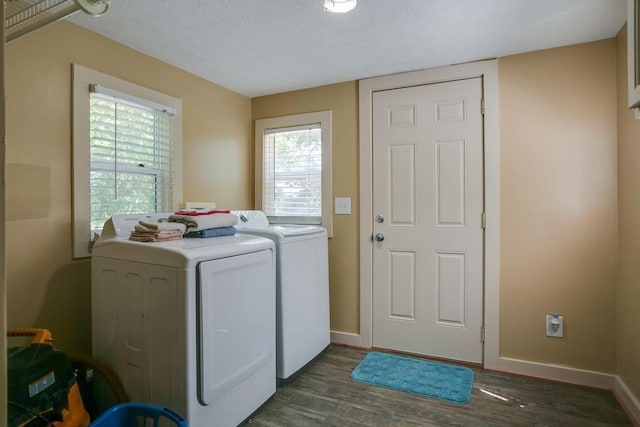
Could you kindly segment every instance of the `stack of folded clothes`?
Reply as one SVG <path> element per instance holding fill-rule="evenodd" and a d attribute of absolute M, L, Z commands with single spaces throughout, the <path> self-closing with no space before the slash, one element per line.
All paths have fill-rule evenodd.
<path fill-rule="evenodd" d="M 134 231 L 131 232 L 129 239 L 131 240 L 143 242 L 160 242 L 181 239 L 186 230 L 186 226 L 180 223 L 164 222 L 159 223 L 155 222 L 147 222 L 141 220 L 135 227 Z"/>
<path fill-rule="evenodd" d="M 183 237 L 189 237 L 204 238 L 235 235 L 236 231 L 234 226 L 238 221 L 238 216 L 231 214 L 229 210 L 217 209 L 207 209 L 209 210 L 196 209 L 192 210 L 182 210 L 170 215 L 168 219 L 170 223 L 178 223 L 186 226 L 186 231 Z"/>

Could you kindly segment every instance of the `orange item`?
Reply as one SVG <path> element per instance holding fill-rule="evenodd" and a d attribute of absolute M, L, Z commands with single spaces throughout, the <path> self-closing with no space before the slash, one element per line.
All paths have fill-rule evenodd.
<path fill-rule="evenodd" d="M 34 336 L 29 346 L 8 349 L 8 416 L 9 425 L 26 426 L 36 419 L 49 419 L 52 426 L 59 427 L 88 427 L 91 420 L 84 406 L 82 398 L 71 363 L 64 353 L 53 348 L 51 333 L 45 329 L 13 329 L 7 331 L 7 337 Z"/>
<path fill-rule="evenodd" d="M 11 329 L 7 331 L 7 336 L 10 337 L 29 336 L 33 336 L 32 344 L 47 344 L 52 345 L 53 341 L 50 331 L 43 329 L 29 329 L 26 328 L 22 329 Z"/>

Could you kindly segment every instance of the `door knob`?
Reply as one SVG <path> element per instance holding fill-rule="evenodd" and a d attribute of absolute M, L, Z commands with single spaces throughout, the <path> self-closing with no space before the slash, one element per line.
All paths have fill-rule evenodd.
<path fill-rule="evenodd" d="M 375 236 L 375 240 L 379 242 L 383 241 L 384 239 L 384 234 L 382 233 L 377 233 Z"/>
<path fill-rule="evenodd" d="M 384 221 L 384 216 L 382 214 L 378 214 L 376 217 L 376 222 L 381 223 L 385 222 Z"/>

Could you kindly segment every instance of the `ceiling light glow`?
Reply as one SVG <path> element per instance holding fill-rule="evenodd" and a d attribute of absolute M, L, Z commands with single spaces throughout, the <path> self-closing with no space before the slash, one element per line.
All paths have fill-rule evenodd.
<path fill-rule="evenodd" d="M 324 0 L 324 10 L 329 12 L 336 13 L 345 13 L 350 11 L 354 9 L 357 4 L 357 0 Z"/>

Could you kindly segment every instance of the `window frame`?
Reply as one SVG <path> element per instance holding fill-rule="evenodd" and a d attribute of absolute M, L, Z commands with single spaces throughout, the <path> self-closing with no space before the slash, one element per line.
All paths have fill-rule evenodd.
<path fill-rule="evenodd" d="M 177 98 L 131 83 L 77 64 L 72 64 L 72 104 L 73 112 L 72 135 L 73 157 L 72 185 L 73 205 L 72 212 L 73 238 L 73 258 L 81 258 L 90 257 L 90 251 L 92 243 L 92 231 L 90 225 L 91 208 L 90 203 L 90 183 L 89 178 L 91 169 L 90 158 L 90 84 L 97 84 L 145 101 L 173 107 L 175 111 L 175 116 L 172 123 L 172 147 L 173 181 L 172 209 L 177 209 L 182 198 L 182 101 Z"/>
<path fill-rule="evenodd" d="M 627 0 L 627 76 L 628 108 L 636 110 L 640 107 L 640 30 L 639 26 L 640 22 L 640 0 Z"/>
<path fill-rule="evenodd" d="M 263 210 L 263 167 L 264 137 L 265 131 L 284 128 L 292 128 L 318 124 L 321 130 L 322 155 L 321 188 L 322 193 L 321 226 L 327 230 L 328 236 L 332 237 L 333 204 L 332 187 L 332 165 L 331 161 L 332 143 L 332 111 L 327 111 L 314 112 L 261 119 L 255 120 L 255 203 L 256 209 Z M 279 218 L 270 218 L 270 223 L 281 224 L 302 224 L 319 225 L 310 223 L 305 217 L 283 217 Z"/>

